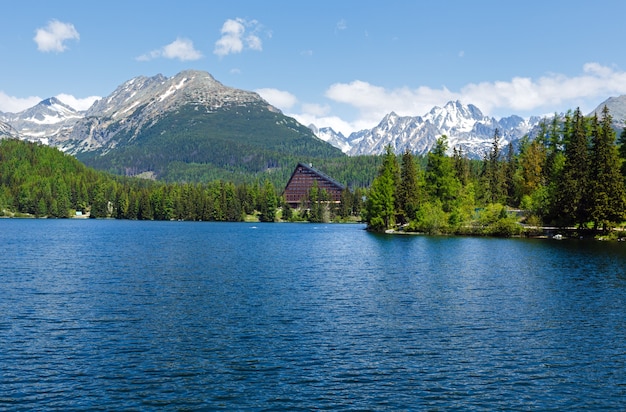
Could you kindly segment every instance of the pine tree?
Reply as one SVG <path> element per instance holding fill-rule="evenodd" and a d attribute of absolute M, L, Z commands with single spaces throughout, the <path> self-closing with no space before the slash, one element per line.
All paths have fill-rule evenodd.
<path fill-rule="evenodd" d="M 586 195 L 588 191 L 589 174 L 588 172 L 589 166 L 588 153 L 589 143 L 586 131 L 586 121 L 578 107 L 573 115 L 571 131 L 567 137 L 564 151 L 565 161 L 562 172 L 557 184 L 559 189 L 557 194 L 555 215 L 562 225 L 577 224 L 581 227 L 588 219 L 588 208 L 586 202 Z"/>
<path fill-rule="evenodd" d="M 626 125 L 622 130 L 621 134 L 620 135 L 618 143 L 619 143 L 619 153 L 621 160 L 621 172 L 622 176 L 626 179 Z"/>
<path fill-rule="evenodd" d="M 599 124 L 596 116 L 593 121 L 590 173 L 590 181 L 588 193 L 590 210 L 589 214 L 590 220 L 594 222 L 595 230 L 600 226 L 606 231 L 611 223 L 621 222 L 624 217 L 624 211 L 626 204 L 624 182 L 620 172 L 620 165 L 618 153 L 615 143 L 615 132 L 612 128 L 612 119 L 608 107 L 604 106 L 602 113 L 602 119 Z"/>
<path fill-rule="evenodd" d="M 465 156 L 461 147 L 459 147 L 458 150 L 455 147 L 453 150 L 453 159 L 455 171 L 456 176 L 462 186 L 466 186 L 469 182 L 470 178 L 470 166 L 469 159 Z"/>
<path fill-rule="evenodd" d="M 398 167 L 396 155 L 393 152 L 391 146 L 387 146 L 383 161 L 377 177 L 373 181 L 368 193 L 365 210 L 365 218 L 369 230 L 382 232 L 390 228 L 395 225 L 395 198 L 398 179 Z"/>
<path fill-rule="evenodd" d="M 396 199 L 397 218 L 399 223 L 403 224 L 414 218 L 419 205 L 419 186 L 417 169 L 413 155 L 408 149 L 402 156 L 401 175 L 400 182 Z"/>
<path fill-rule="evenodd" d="M 543 184 L 543 167 L 545 164 L 546 155 L 545 148 L 538 139 L 528 143 L 526 139 L 521 146 L 519 157 L 516 181 L 516 190 L 517 194 L 520 199 L 524 196 L 529 196 Z"/>
<path fill-rule="evenodd" d="M 483 175 L 486 202 L 491 203 L 502 203 L 505 199 L 505 193 L 504 170 L 501 163 L 500 133 L 498 129 L 496 129 L 493 136 L 492 148 L 486 157 Z"/>
<path fill-rule="evenodd" d="M 276 217 L 277 203 L 277 198 L 274 186 L 269 179 L 266 179 L 260 194 L 259 203 L 259 212 L 260 210 L 259 220 L 263 222 L 274 222 Z"/>
<path fill-rule="evenodd" d="M 507 147 L 506 162 L 504 166 L 503 174 L 504 180 L 504 190 L 507 199 L 506 203 L 510 205 L 515 204 L 515 183 L 514 183 L 517 166 L 518 159 L 515 155 L 513 144 L 509 143 Z"/>
<path fill-rule="evenodd" d="M 457 198 L 460 186 L 459 182 L 455 175 L 455 172 L 452 161 L 446 154 L 448 148 L 447 135 L 442 135 L 438 140 L 432 151 L 428 153 L 425 175 L 425 181 L 426 189 L 431 201 L 439 200 L 444 211 L 448 212 L 452 209 L 454 200 Z"/>

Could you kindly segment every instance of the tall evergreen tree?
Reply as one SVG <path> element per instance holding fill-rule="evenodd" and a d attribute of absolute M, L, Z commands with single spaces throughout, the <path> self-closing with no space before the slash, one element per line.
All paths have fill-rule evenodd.
<path fill-rule="evenodd" d="M 618 152 L 615 143 L 615 132 L 612 127 L 612 117 L 607 106 L 603 106 L 602 119 L 598 125 L 597 115 L 593 119 L 590 175 L 590 181 L 588 193 L 590 210 L 589 217 L 594 224 L 594 228 L 601 226 L 604 230 L 608 229 L 610 224 L 623 221 L 626 204 L 624 182 L 620 170 L 620 164 Z"/>
<path fill-rule="evenodd" d="M 374 231 L 382 232 L 394 226 L 395 224 L 395 200 L 398 178 L 398 172 L 399 168 L 396 156 L 393 152 L 391 146 L 387 146 L 383 161 L 377 177 L 373 181 L 368 193 L 365 210 L 365 219 L 368 225 L 368 229 Z"/>
<path fill-rule="evenodd" d="M 412 153 L 407 149 L 402 157 L 401 174 L 400 182 L 396 199 L 396 206 L 398 223 L 403 224 L 415 218 L 415 214 L 419 206 L 419 185 L 417 167 Z"/>
<path fill-rule="evenodd" d="M 517 195 L 520 199 L 524 196 L 529 196 L 543 184 L 543 168 L 546 156 L 545 148 L 538 139 L 529 142 L 524 138 L 520 151 L 516 179 L 515 177 Z"/>
<path fill-rule="evenodd" d="M 500 133 L 497 128 L 494 133 L 491 151 L 488 154 L 485 160 L 485 166 L 483 176 L 485 195 L 485 201 L 488 203 L 501 203 L 505 200 L 506 186 L 505 188 L 504 170 L 501 161 Z"/>
<path fill-rule="evenodd" d="M 269 179 L 265 180 L 265 181 L 259 197 L 259 212 L 260 210 L 259 220 L 265 222 L 273 222 L 275 221 L 278 202 L 274 186 Z"/>
<path fill-rule="evenodd" d="M 518 159 L 515 154 L 514 148 L 512 143 L 509 143 L 507 147 L 506 161 L 503 172 L 503 177 L 504 191 L 506 195 L 506 203 L 510 205 L 516 203 L 515 194 L 515 171 L 516 173 Z"/>
<path fill-rule="evenodd" d="M 470 180 L 470 163 L 469 159 L 465 156 L 461 147 L 460 146 L 457 150 L 456 146 L 453 150 L 453 158 L 455 173 L 457 178 L 462 186 L 466 186 Z"/>
<path fill-rule="evenodd" d="M 560 219 L 562 225 L 577 224 L 581 227 L 588 219 L 588 207 L 586 203 L 586 195 L 588 191 L 589 175 L 589 162 L 588 158 L 589 142 L 586 132 L 586 121 L 579 108 L 577 108 L 572 119 L 572 126 L 569 134 L 566 138 L 564 154 L 565 160 L 561 176 L 557 183 L 558 189 L 555 205 L 557 210 L 553 214 Z"/>
<path fill-rule="evenodd" d="M 442 135 L 437 141 L 435 146 L 432 151 L 428 153 L 425 177 L 426 192 L 428 193 L 430 200 L 439 200 L 444 211 L 448 212 L 452 209 L 454 200 L 457 198 L 460 186 L 458 179 L 456 178 L 452 160 L 446 153 L 448 148 L 447 135 Z"/>
<path fill-rule="evenodd" d="M 626 179 L 626 124 L 623 128 L 618 141 L 619 145 L 619 153 L 621 160 L 621 167 L 620 169 L 623 177 Z"/>

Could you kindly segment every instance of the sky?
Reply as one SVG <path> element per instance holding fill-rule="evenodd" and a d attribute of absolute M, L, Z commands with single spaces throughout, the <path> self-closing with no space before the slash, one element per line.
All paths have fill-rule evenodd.
<path fill-rule="evenodd" d="M 456 1 L 280 0 L 176 1 L 110 0 L 105 2 L 20 0 L 1 4 L 0 15 L 0 112 L 16 113 L 54 95 L 77 110 L 85 110 L 95 99 L 109 95 L 122 83 L 136 76 L 174 75 L 185 69 L 205 70 L 226 86 L 258 92 L 263 98 L 303 124 L 330 127 L 344 134 L 374 127 L 391 111 L 403 116 L 419 116 L 452 100 L 475 105 L 486 115 L 498 118 L 515 114 L 524 117 L 556 114 L 579 107 L 586 114 L 609 97 L 626 94 L 626 0 L 598 0 Z"/>

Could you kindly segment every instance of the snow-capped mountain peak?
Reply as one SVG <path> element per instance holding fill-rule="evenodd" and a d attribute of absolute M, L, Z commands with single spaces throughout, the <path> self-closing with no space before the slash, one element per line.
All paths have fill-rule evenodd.
<path fill-rule="evenodd" d="M 76 110 L 55 97 L 51 97 L 40 102 L 34 106 L 18 113 L 6 113 L 0 116 L 1 120 L 11 125 L 14 129 L 18 130 L 21 136 L 30 140 L 40 141 L 47 144 L 50 137 L 64 134 L 67 135 L 73 126 L 78 121 L 83 117 L 84 113 Z"/>
<path fill-rule="evenodd" d="M 478 158 L 482 157 L 490 148 L 496 128 L 502 137 L 501 144 L 505 145 L 524 136 L 539 122 L 539 117 L 527 121 L 518 116 L 510 116 L 499 121 L 483 115 L 479 108 L 471 104 L 466 105 L 458 101 L 451 101 L 442 107 L 435 106 L 423 116 L 399 116 L 394 112 L 388 113 L 374 129 L 355 132 L 346 138 L 341 135 L 331 134 L 332 129 L 318 129 L 326 131 L 322 139 L 331 143 L 349 155 L 378 154 L 384 153 L 386 146 L 390 144 L 396 153 L 401 153 L 407 150 L 419 154 L 424 154 L 431 150 L 437 139 L 443 135 L 448 136 L 448 145 L 451 152 L 455 148 L 461 148 L 467 155 Z"/>

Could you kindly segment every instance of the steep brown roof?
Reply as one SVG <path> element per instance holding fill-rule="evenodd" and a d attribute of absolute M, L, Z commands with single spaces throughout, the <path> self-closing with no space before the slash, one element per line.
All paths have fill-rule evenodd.
<path fill-rule="evenodd" d="M 298 163 L 291 176 L 285 188 L 284 193 L 286 202 L 292 206 L 297 206 L 303 198 L 307 197 L 310 189 L 313 185 L 316 180 L 319 188 L 327 191 L 331 197 L 333 201 L 340 202 L 341 193 L 345 188 L 345 186 L 318 170 L 309 165 L 302 163 Z"/>

